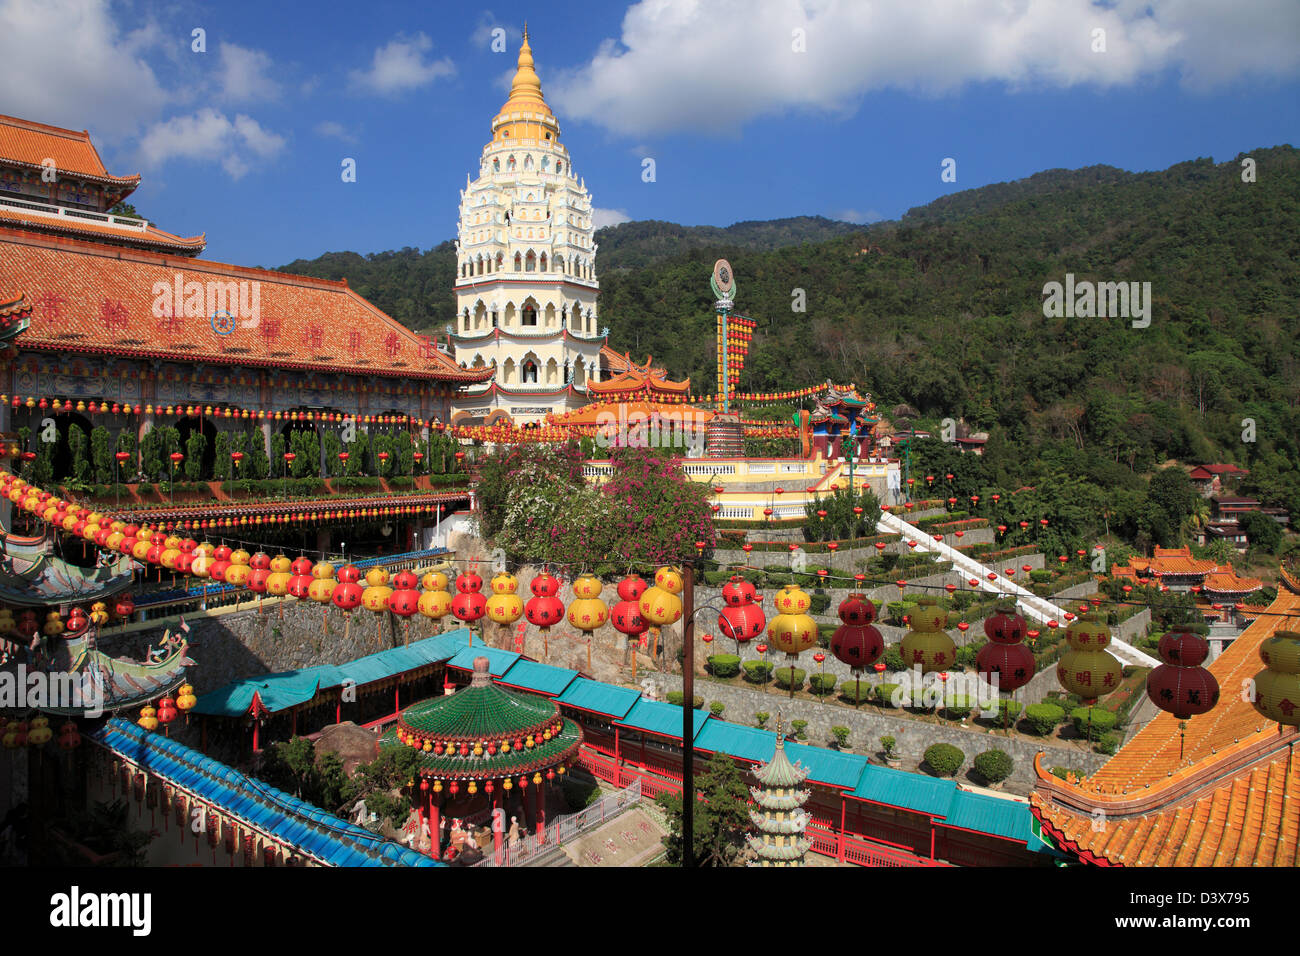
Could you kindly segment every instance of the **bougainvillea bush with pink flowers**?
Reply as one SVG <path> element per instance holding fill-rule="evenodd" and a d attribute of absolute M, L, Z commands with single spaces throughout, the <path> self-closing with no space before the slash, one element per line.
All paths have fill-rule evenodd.
<path fill-rule="evenodd" d="M 703 541 L 707 555 L 715 545 L 707 485 L 688 481 L 677 460 L 653 449 L 623 448 L 611 452 L 612 475 L 602 485 L 588 484 L 581 475 L 582 461 L 577 445 L 551 447 L 528 445 L 500 450 L 483 459 L 476 491 L 480 505 L 478 531 L 516 558 L 558 564 L 586 565 L 591 568 L 675 564 L 697 557 L 696 541 Z"/>

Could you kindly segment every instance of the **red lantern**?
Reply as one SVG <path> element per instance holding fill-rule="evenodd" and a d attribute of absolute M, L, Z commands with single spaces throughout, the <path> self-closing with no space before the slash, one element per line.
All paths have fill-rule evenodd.
<path fill-rule="evenodd" d="M 552 575 L 544 571 L 530 581 L 530 589 L 535 596 L 525 604 L 524 615 L 529 622 L 546 630 L 564 618 L 564 605 L 557 595 L 562 584 Z"/>

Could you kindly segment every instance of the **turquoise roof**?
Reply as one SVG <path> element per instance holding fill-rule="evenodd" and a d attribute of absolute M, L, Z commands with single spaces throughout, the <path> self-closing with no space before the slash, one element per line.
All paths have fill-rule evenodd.
<path fill-rule="evenodd" d="M 349 681 L 361 685 L 388 678 L 431 663 L 446 660 L 461 651 L 469 652 L 470 631 L 466 627 L 414 642 L 408 646 L 388 649 L 341 665 L 323 665 L 247 678 L 233 682 L 198 698 L 194 713 L 237 718 L 249 712 L 255 692 L 267 710 L 276 713 L 310 701 L 320 689 L 338 687 Z M 491 649 L 475 645 L 474 650 L 487 652 Z"/>
<path fill-rule="evenodd" d="M 640 700 L 640 692 L 636 690 L 603 683 L 578 676 L 557 699 L 559 703 L 615 718 L 620 718 L 626 715 L 636 702 Z"/>
<path fill-rule="evenodd" d="M 883 804 L 903 807 L 938 817 L 946 817 L 950 811 L 954 798 L 958 792 L 955 780 L 935 778 L 922 774 L 867 763 L 857 786 L 850 795 L 858 798 Z"/>
<path fill-rule="evenodd" d="M 464 647 L 447 662 L 447 666 L 473 672 L 473 661 L 479 657 L 486 657 L 489 662 L 489 672 L 492 677 L 502 677 L 520 658 L 520 654 L 491 647 L 477 642 L 471 647 Z"/>
<path fill-rule="evenodd" d="M 674 738 L 680 740 L 683 727 L 683 714 L 680 706 L 657 701 L 638 699 L 627 714 L 619 722 L 625 726 Z M 709 712 L 701 710 L 694 710 L 692 741 L 699 734 L 702 727 L 710 716 Z"/>
<path fill-rule="evenodd" d="M 951 811 L 943 823 L 947 825 L 1004 837 L 1010 839 L 1031 842 L 1032 815 L 1027 803 L 966 791 L 958 791 L 954 797 Z"/>
<path fill-rule="evenodd" d="M 336 866 L 443 866 L 425 854 L 387 840 L 238 771 L 162 735 L 147 731 L 123 718 L 112 718 L 92 736 L 113 752 L 129 760 L 141 768 L 191 792 L 210 805 L 268 833 L 325 864 Z"/>
<path fill-rule="evenodd" d="M 785 745 L 786 754 L 791 763 L 800 762 L 807 771 L 811 781 L 852 791 L 857 785 L 868 763 L 866 756 L 844 753 L 834 750 L 788 741 Z"/>
<path fill-rule="evenodd" d="M 520 658 L 499 678 L 498 682 L 552 696 L 560 695 L 578 676 L 578 671 L 552 666 Z"/>
<path fill-rule="evenodd" d="M 775 735 L 773 731 L 732 723 L 723 720 L 709 719 L 694 739 L 697 748 L 713 752 L 721 752 L 732 756 L 757 762 L 766 762 L 772 758 L 775 748 Z"/>

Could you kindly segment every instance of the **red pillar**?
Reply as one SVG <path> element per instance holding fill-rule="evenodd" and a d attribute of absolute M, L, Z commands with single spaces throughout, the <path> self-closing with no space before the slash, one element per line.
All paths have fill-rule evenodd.
<path fill-rule="evenodd" d="M 400 714 L 401 709 L 400 706 L 400 679 L 399 677 L 394 687 L 395 703 L 395 714 Z"/>
<path fill-rule="evenodd" d="M 429 818 L 431 837 L 430 855 L 435 859 L 440 859 L 441 852 L 440 843 L 440 805 L 443 794 L 439 793 L 431 793 L 430 802 Z"/>
<path fill-rule="evenodd" d="M 492 822 L 494 849 L 494 860 L 499 867 L 503 860 L 503 835 L 502 816 L 497 812 L 502 810 L 501 786 L 497 783 L 493 795 L 493 807 Z"/>
<path fill-rule="evenodd" d="M 535 813 L 537 838 L 540 843 L 545 843 L 545 822 L 546 818 L 545 807 L 545 782 L 535 785 L 536 801 L 536 808 Z"/>
<path fill-rule="evenodd" d="M 935 860 L 935 846 L 936 830 L 934 818 L 932 816 L 930 819 L 931 839 L 930 844 L 930 858 Z"/>
<path fill-rule="evenodd" d="M 840 827 L 838 837 L 837 860 L 843 864 L 845 857 L 845 849 L 844 845 L 846 822 L 846 796 L 841 792 L 841 816 Z"/>
<path fill-rule="evenodd" d="M 615 753 L 614 753 L 616 765 L 621 764 L 620 747 L 620 728 L 615 724 Z"/>
<path fill-rule="evenodd" d="M 339 696 L 336 702 L 336 724 L 341 722 L 341 713 L 342 693 L 340 690 Z"/>

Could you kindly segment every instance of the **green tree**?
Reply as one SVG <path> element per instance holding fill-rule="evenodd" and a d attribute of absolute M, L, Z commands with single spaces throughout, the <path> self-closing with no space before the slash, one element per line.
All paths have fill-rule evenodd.
<path fill-rule="evenodd" d="M 1281 526 L 1270 517 L 1258 511 L 1251 511 L 1240 516 L 1238 520 L 1240 527 L 1246 534 L 1250 547 L 1271 555 L 1277 554 L 1283 539 Z"/>
<path fill-rule="evenodd" d="M 208 440 L 202 429 L 194 429 L 186 440 L 184 453 L 186 457 L 184 463 L 184 472 L 186 479 L 192 482 L 197 482 L 202 480 L 204 476 L 203 472 Z"/>
<path fill-rule="evenodd" d="M 748 809 L 749 793 L 742 774 L 730 756 L 720 752 L 715 754 L 697 776 L 699 794 L 703 796 L 704 802 L 696 802 L 693 817 L 693 848 L 696 865 L 703 867 L 734 866 L 740 862 L 745 844 L 745 836 L 751 825 Z M 662 793 L 655 799 L 665 812 L 668 832 L 663 839 L 669 864 L 680 865 L 683 859 L 682 794 Z"/>
<path fill-rule="evenodd" d="M 270 465 L 267 453 L 266 439 L 260 427 L 255 427 L 253 431 L 248 434 L 248 448 L 243 468 L 245 474 L 249 479 L 259 480 L 267 478 L 270 473 Z"/>
<path fill-rule="evenodd" d="M 95 483 L 105 485 L 114 482 L 115 462 L 112 450 L 110 432 L 103 426 L 94 426 L 90 434 L 91 458 Z"/>

